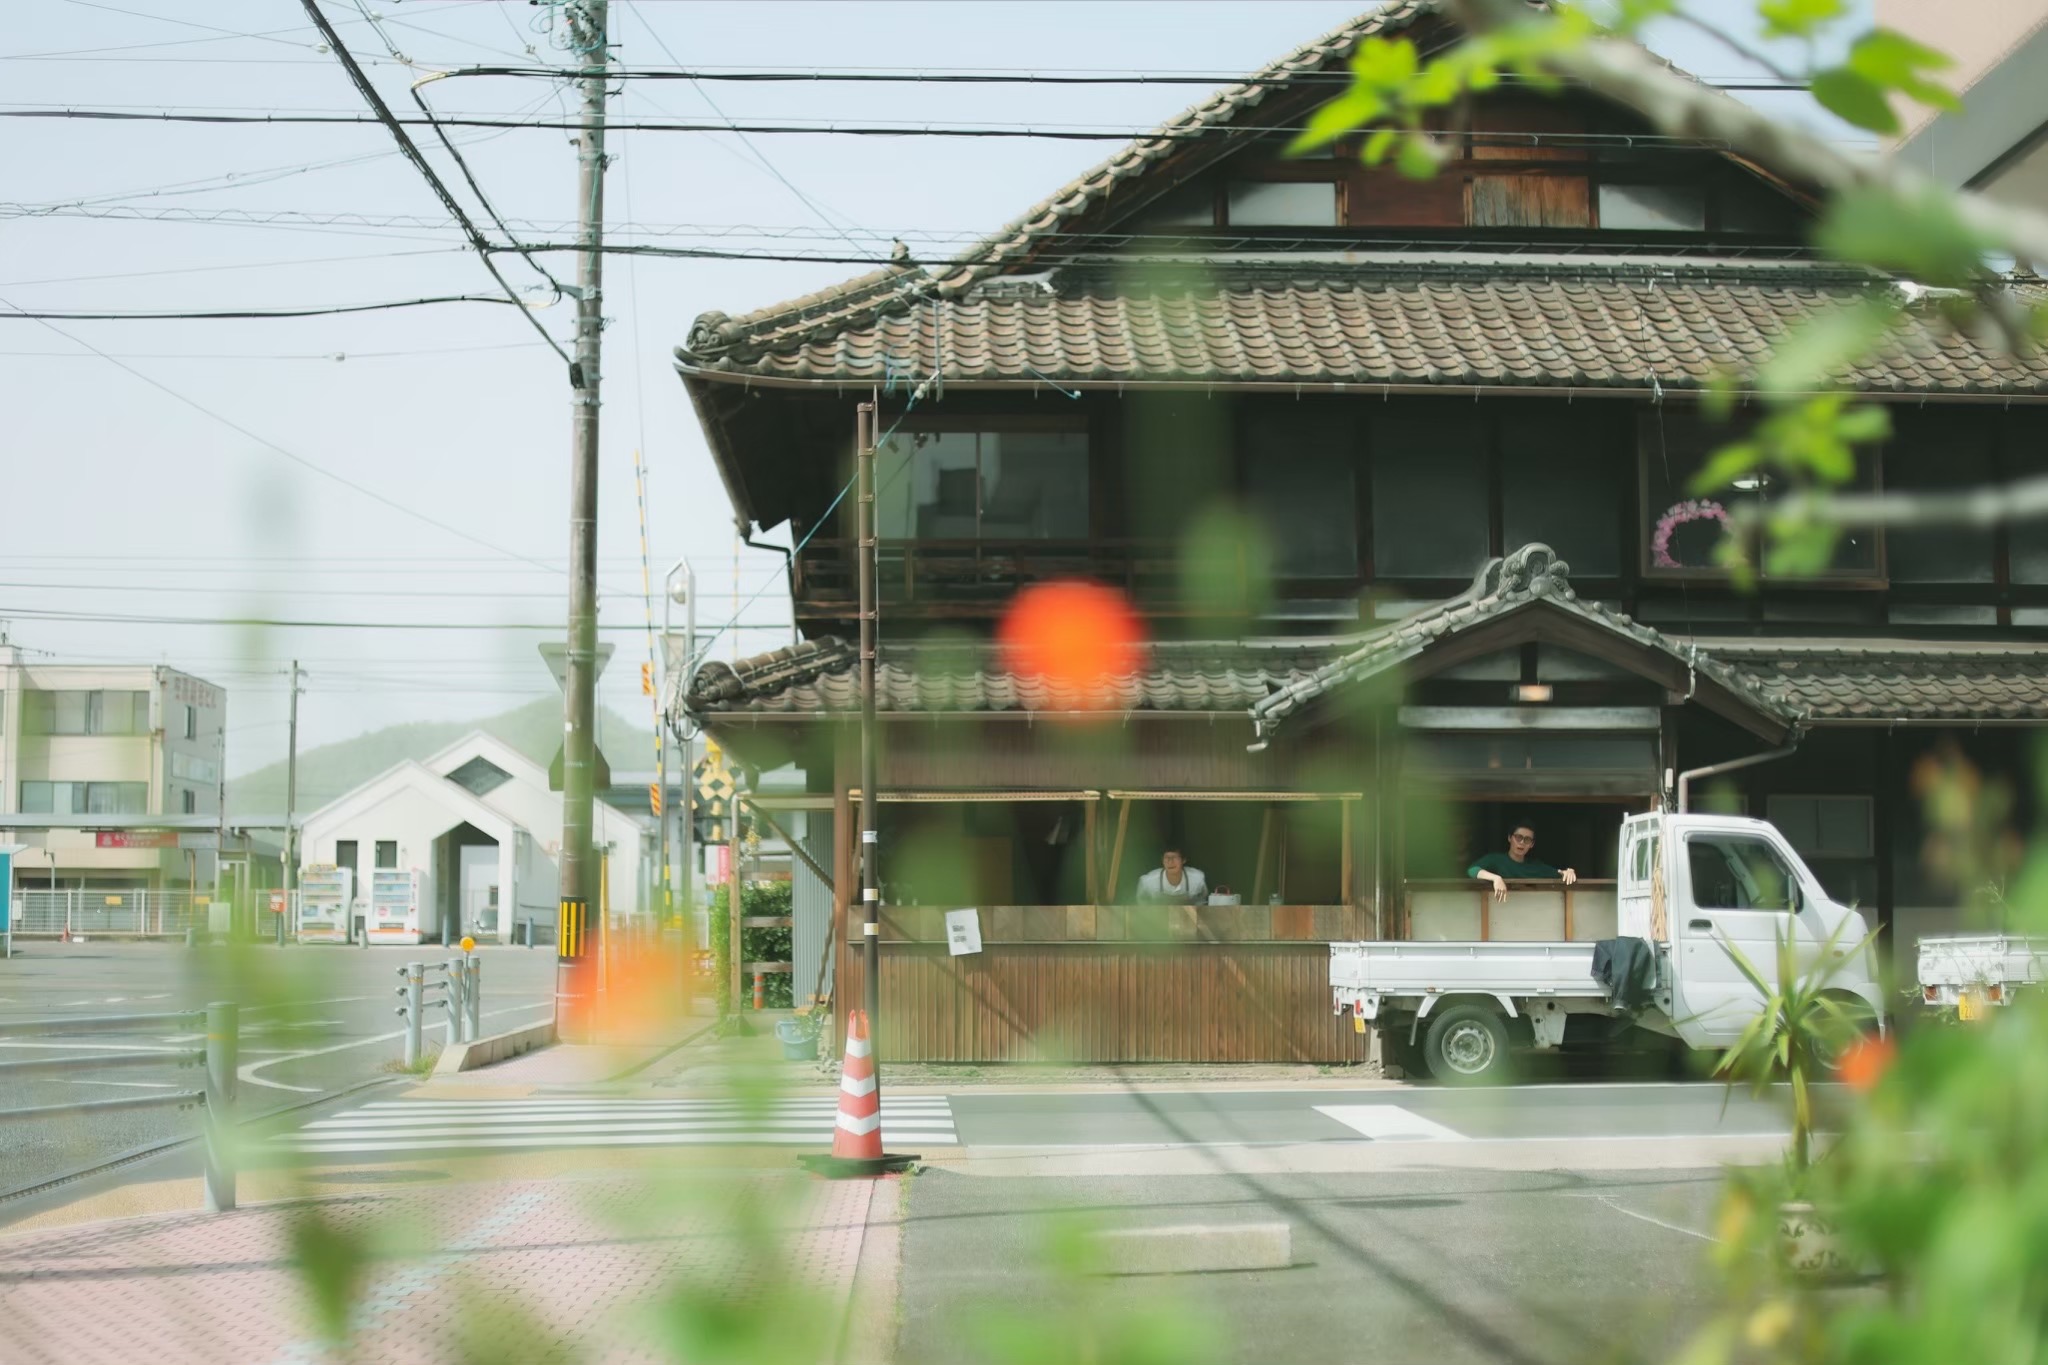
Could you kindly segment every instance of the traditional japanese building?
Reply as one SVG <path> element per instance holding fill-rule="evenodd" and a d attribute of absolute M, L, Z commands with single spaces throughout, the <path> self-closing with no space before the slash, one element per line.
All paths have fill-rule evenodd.
<path fill-rule="evenodd" d="M 1955 889 L 1927 881 L 1915 771 L 1928 754 L 1959 751 L 2028 806 L 2024 733 L 2048 722 L 2048 530 L 1846 532 L 1821 572 L 1737 585 L 1714 555 L 1735 507 L 1778 492 L 1767 475 L 1706 495 L 1689 487 L 1708 456 L 1756 419 L 1753 402 L 1718 423 L 1698 403 L 1710 380 L 1746 377 L 1789 326 L 1877 290 L 1912 288 L 1815 258 L 1812 195 L 1740 156 L 1659 134 L 1636 113 L 1581 93 L 1489 93 L 1439 133 L 1452 158 L 1428 181 L 1361 164 L 1354 144 L 1290 160 L 1289 132 L 1341 86 L 1347 55 L 1366 35 L 1408 33 L 1427 51 L 1454 36 L 1435 4 L 1401 0 L 1316 39 L 1138 140 L 951 262 L 908 261 L 752 314 L 701 316 L 676 359 L 741 523 L 793 533 L 789 586 L 804 644 L 701 669 L 678 706 L 753 768 L 798 764 L 809 791 L 785 798 L 817 869 L 799 870 L 798 915 L 844 924 L 855 863 L 856 561 L 851 499 L 856 404 L 877 401 L 884 1054 L 901 1059 L 1351 1059 L 1366 1041 L 1328 1014 L 1326 941 L 1362 937 L 1601 937 L 1612 932 L 1615 829 L 1622 814 L 1677 799 L 1684 773 L 1785 750 L 1772 760 L 1693 780 L 1694 798 L 1773 819 L 1838 897 L 1873 908 L 1898 941 L 1954 919 Z M 1843 386 L 1889 406 L 1895 434 L 1860 453 L 1857 487 L 1936 490 L 2048 471 L 2048 358 L 2003 350 L 1922 302 Z M 1145 623 L 1150 645 L 1104 706 L 1017 671 L 993 634 L 1021 587 L 1073 577 L 1116 586 Z M 1499 924 L 1461 873 L 1519 822 L 1536 825 L 1543 855 L 1586 881 Z M 1136 907 L 1133 884 L 1170 843 L 1239 903 Z M 978 908 L 984 950 L 950 956 L 942 912 Z M 838 1000 L 858 999 L 858 954 L 836 968 Z"/>

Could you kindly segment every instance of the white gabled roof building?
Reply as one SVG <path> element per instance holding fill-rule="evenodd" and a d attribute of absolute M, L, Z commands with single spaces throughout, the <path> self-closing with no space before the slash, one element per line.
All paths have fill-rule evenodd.
<path fill-rule="evenodd" d="M 422 929 L 428 939 L 453 940 L 466 934 L 483 941 L 513 942 L 521 920 L 531 918 L 539 932 L 552 932 L 557 910 L 562 798 L 549 788 L 547 771 L 497 738 L 477 730 L 423 761 L 405 760 L 305 817 L 301 842 L 305 864 L 334 863 L 355 870 L 359 916 L 369 873 L 380 866 L 422 873 Z M 594 804 L 593 842 L 604 854 L 604 902 L 614 915 L 645 907 L 653 875 L 654 834 L 644 820 L 599 801 Z"/>

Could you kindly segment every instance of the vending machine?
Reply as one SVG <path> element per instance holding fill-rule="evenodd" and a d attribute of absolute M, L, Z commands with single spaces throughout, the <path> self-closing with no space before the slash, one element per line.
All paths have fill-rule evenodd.
<path fill-rule="evenodd" d="M 425 897 L 425 878 L 420 870 L 376 869 L 371 874 L 367 923 L 369 942 L 373 944 L 418 944 L 422 942 L 422 919 Z"/>
<path fill-rule="evenodd" d="M 349 917 L 353 902 L 354 870 L 332 864 L 309 864 L 301 870 L 297 930 L 297 940 L 303 943 L 329 942 L 344 943 L 349 941 Z"/>

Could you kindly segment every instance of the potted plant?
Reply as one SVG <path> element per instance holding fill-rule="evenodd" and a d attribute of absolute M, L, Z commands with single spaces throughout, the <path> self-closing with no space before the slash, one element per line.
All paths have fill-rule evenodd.
<path fill-rule="evenodd" d="M 1801 974 L 1796 951 L 1796 931 L 1789 928 L 1776 939 L 1776 979 L 1767 978 L 1732 941 L 1722 937 L 1721 946 L 1761 998 L 1761 1009 L 1721 1058 L 1713 1073 L 1732 1085 L 1747 1082 L 1758 1098 L 1779 1082 L 1789 1086 L 1792 1132 L 1778 1198 L 1777 1245 L 1785 1264 L 1798 1274 L 1838 1275 L 1848 1269 L 1835 1228 L 1812 1204 L 1809 1176 L 1814 1163 L 1813 1087 L 1821 1078 L 1836 1075 L 1864 1040 L 1875 1021 L 1866 1004 L 1828 990 L 1829 980 L 1850 955 L 1835 952 L 1841 929 L 1827 939 L 1815 969 Z M 1858 956 L 1869 949 L 1874 931 L 1853 949 Z"/>

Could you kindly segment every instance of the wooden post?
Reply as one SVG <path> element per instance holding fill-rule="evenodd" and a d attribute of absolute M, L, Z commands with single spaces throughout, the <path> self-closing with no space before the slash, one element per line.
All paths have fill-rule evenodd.
<path fill-rule="evenodd" d="M 1573 887 L 1567 883 L 1563 889 L 1563 939 L 1568 942 L 1573 940 L 1574 932 Z"/>
<path fill-rule="evenodd" d="M 1106 903 L 1114 904 L 1118 893 L 1120 868 L 1124 849 L 1132 802 L 1130 798 L 1125 798 L 1120 805 L 1113 845 L 1108 868 L 1108 877 L 1105 899 Z"/>
<path fill-rule="evenodd" d="M 1354 884 L 1353 832 L 1354 804 L 1350 799 L 1340 800 L 1340 893 L 1346 906 L 1355 909 L 1357 898 Z"/>
<path fill-rule="evenodd" d="M 1085 893 L 1090 905 L 1102 904 L 1098 881 L 1098 810 L 1100 797 L 1088 800 L 1084 807 L 1085 878 Z"/>
<path fill-rule="evenodd" d="M 1255 863 L 1253 887 L 1252 904 L 1264 904 L 1264 884 L 1266 861 L 1273 837 L 1274 809 L 1269 802 L 1262 811 L 1261 832 Z"/>
<path fill-rule="evenodd" d="M 1481 882 L 1479 894 L 1479 916 L 1480 930 L 1479 937 L 1481 942 L 1490 941 L 1490 920 L 1491 884 Z"/>

